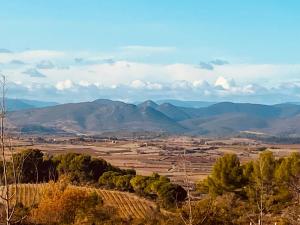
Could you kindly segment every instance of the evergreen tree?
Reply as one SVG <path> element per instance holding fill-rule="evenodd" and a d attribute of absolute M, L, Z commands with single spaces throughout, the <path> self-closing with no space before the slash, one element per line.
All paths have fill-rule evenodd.
<path fill-rule="evenodd" d="M 236 191 L 243 186 L 243 171 L 238 158 L 235 154 L 227 154 L 217 160 L 213 168 L 212 174 L 208 177 L 206 181 L 204 181 L 208 187 L 209 192 L 214 195 L 218 195 L 222 194 L 226 192 L 232 192 Z"/>

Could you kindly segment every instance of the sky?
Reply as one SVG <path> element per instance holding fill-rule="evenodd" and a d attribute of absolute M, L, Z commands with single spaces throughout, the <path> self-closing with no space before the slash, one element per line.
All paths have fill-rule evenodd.
<path fill-rule="evenodd" d="M 88 101 L 101 98 L 134 102 L 147 100 L 172 99 L 208 101 L 226 101 L 271 104 L 286 102 L 300 102 L 300 31 L 299 27 L 300 15 L 300 2 L 296 0 L 247 0 L 243 1 L 233 0 L 187 0 L 183 1 L 165 0 L 59 0 L 44 1 L 38 0 L 0 0 L 0 73 L 6 75 L 9 81 L 8 92 L 9 97 L 61 102 L 71 102 Z"/>

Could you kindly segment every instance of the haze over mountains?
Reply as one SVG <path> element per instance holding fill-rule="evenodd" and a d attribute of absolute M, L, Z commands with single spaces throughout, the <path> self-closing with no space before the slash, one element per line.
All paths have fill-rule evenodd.
<path fill-rule="evenodd" d="M 289 103 L 276 105 L 264 105 L 245 103 L 237 103 L 225 102 L 213 104 L 200 108 L 175 106 L 169 103 L 158 104 L 152 101 L 147 101 L 137 105 L 122 102 L 100 99 L 92 102 L 73 103 L 58 105 L 47 107 L 21 110 L 21 111 L 10 112 L 8 118 L 11 125 L 25 132 L 45 132 L 49 133 L 64 132 L 79 134 L 99 134 L 105 132 L 117 132 L 121 131 L 130 132 L 146 131 L 159 132 L 173 134 L 199 135 L 208 136 L 225 136 L 238 134 L 241 132 L 257 132 L 279 136 L 300 136 L 300 106 L 298 105 Z"/>
<path fill-rule="evenodd" d="M 17 111 L 26 109 L 39 108 L 51 106 L 58 105 L 58 103 L 52 102 L 48 102 L 32 100 L 22 99 L 6 99 L 6 103 L 7 111 Z"/>

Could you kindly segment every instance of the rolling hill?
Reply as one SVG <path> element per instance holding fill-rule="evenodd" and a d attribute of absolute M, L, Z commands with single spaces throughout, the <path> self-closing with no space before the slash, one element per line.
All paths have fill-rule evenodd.
<path fill-rule="evenodd" d="M 92 102 L 88 102 L 71 104 L 67 104 L 39 109 L 26 110 L 10 113 L 9 117 L 9 121 L 14 125 L 21 128 L 35 126 L 50 128 L 63 131 L 77 133 L 94 133 L 116 131 L 126 130 L 127 131 L 150 131 L 161 132 L 180 133 L 186 130 L 183 126 L 179 124 L 164 114 L 148 106 L 138 106 L 117 101 L 103 100 L 97 100 Z"/>
<path fill-rule="evenodd" d="M 79 189 L 89 192 L 94 192 L 98 194 L 102 199 L 105 205 L 111 206 L 117 209 L 118 212 L 122 218 L 136 218 L 140 219 L 144 218 L 148 215 L 157 211 L 157 207 L 155 202 L 150 201 L 137 196 L 131 193 L 111 190 L 107 190 L 95 188 L 84 187 L 74 186 L 70 186 L 70 188 Z M 43 184 L 18 184 L 18 191 L 17 195 L 13 200 L 23 204 L 25 206 L 30 207 L 33 205 L 38 203 L 46 188 L 48 184 L 47 183 Z M 14 186 L 9 186 L 12 194 L 14 190 Z M 0 190 L 3 191 L 3 186 L 1 186 Z"/>
<path fill-rule="evenodd" d="M 300 125 L 300 106 L 293 104 L 265 105 L 244 103 L 238 103 L 224 102 L 211 105 L 207 107 L 197 108 L 176 106 L 169 103 L 158 104 L 152 101 L 147 101 L 137 105 L 116 101 L 101 99 L 91 102 L 66 104 L 36 109 L 28 109 L 9 113 L 8 117 L 10 124 L 14 127 L 20 128 L 25 132 L 51 133 L 56 132 L 64 132 L 80 134 L 97 134 L 107 132 L 118 132 L 122 131 L 131 132 L 139 132 L 143 131 L 158 132 L 173 134 L 201 135 L 210 136 L 225 136 L 238 134 L 242 131 L 256 131 L 272 135 L 285 135 L 300 136 L 300 130 L 297 125 Z"/>

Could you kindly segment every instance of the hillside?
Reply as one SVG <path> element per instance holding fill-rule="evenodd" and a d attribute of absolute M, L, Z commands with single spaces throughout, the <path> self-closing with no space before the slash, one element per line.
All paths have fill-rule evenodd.
<path fill-rule="evenodd" d="M 41 109 L 25 110 L 21 112 L 14 112 L 9 115 L 9 121 L 17 127 L 42 126 L 48 128 L 49 127 L 68 132 L 94 133 L 125 130 L 126 131 L 152 131 L 163 132 L 180 133 L 185 131 L 185 128 L 167 116 L 151 107 L 139 107 L 135 105 L 116 101 L 104 100 L 95 100 L 97 101 L 72 104 L 67 104 L 44 108 Z"/>
<path fill-rule="evenodd" d="M 66 132 L 80 134 L 97 134 L 107 132 L 140 132 L 144 131 L 168 133 L 171 134 L 185 134 L 215 136 L 225 136 L 238 134 L 242 131 L 257 131 L 271 135 L 285 135 L 300 136 L 300 130 L 297 125 L 300 121 L 300 106 L 292 104 L 266 105 L 243 103 L 222 102 L 201 108 L 192 108 L 176 106 L 169 103 L 158 104 L 151 101 L 147 101 L 138 105 L 123 103 L 125 102 L 106 100 L 101 99 L 92 102 L 88 102 L 59 105 L 37 109 L 30 109 L 9 113 L 9 121 L 12 126 L 19 128 L 24 132 L 52 133 L 59 132 Z"/>
<path fill-rule="evenodd" d="M 121 217 L 126 218 L 144 218 L 151 213 L 155 212 L 156 208 L 156 204 L 150 201 L 136 196 L 130 193 L 117 191 L 94 188 L 80 187 L 73 186 L 70 188 L 78 188 L 85 191 L 90 192 L 96 192 L 103 200 L 105 205 L 109 205 L 117 209 Z M 21 203 L 24 205 L 29 207 L 39 202 L 39 201 L 44 191 L 46 187 L 47 189 L 47 184 L 20 184 L 18 193 L 17 198 L 17 202 Z M 12 190 L 15 189 L 11 185 Z"/>

